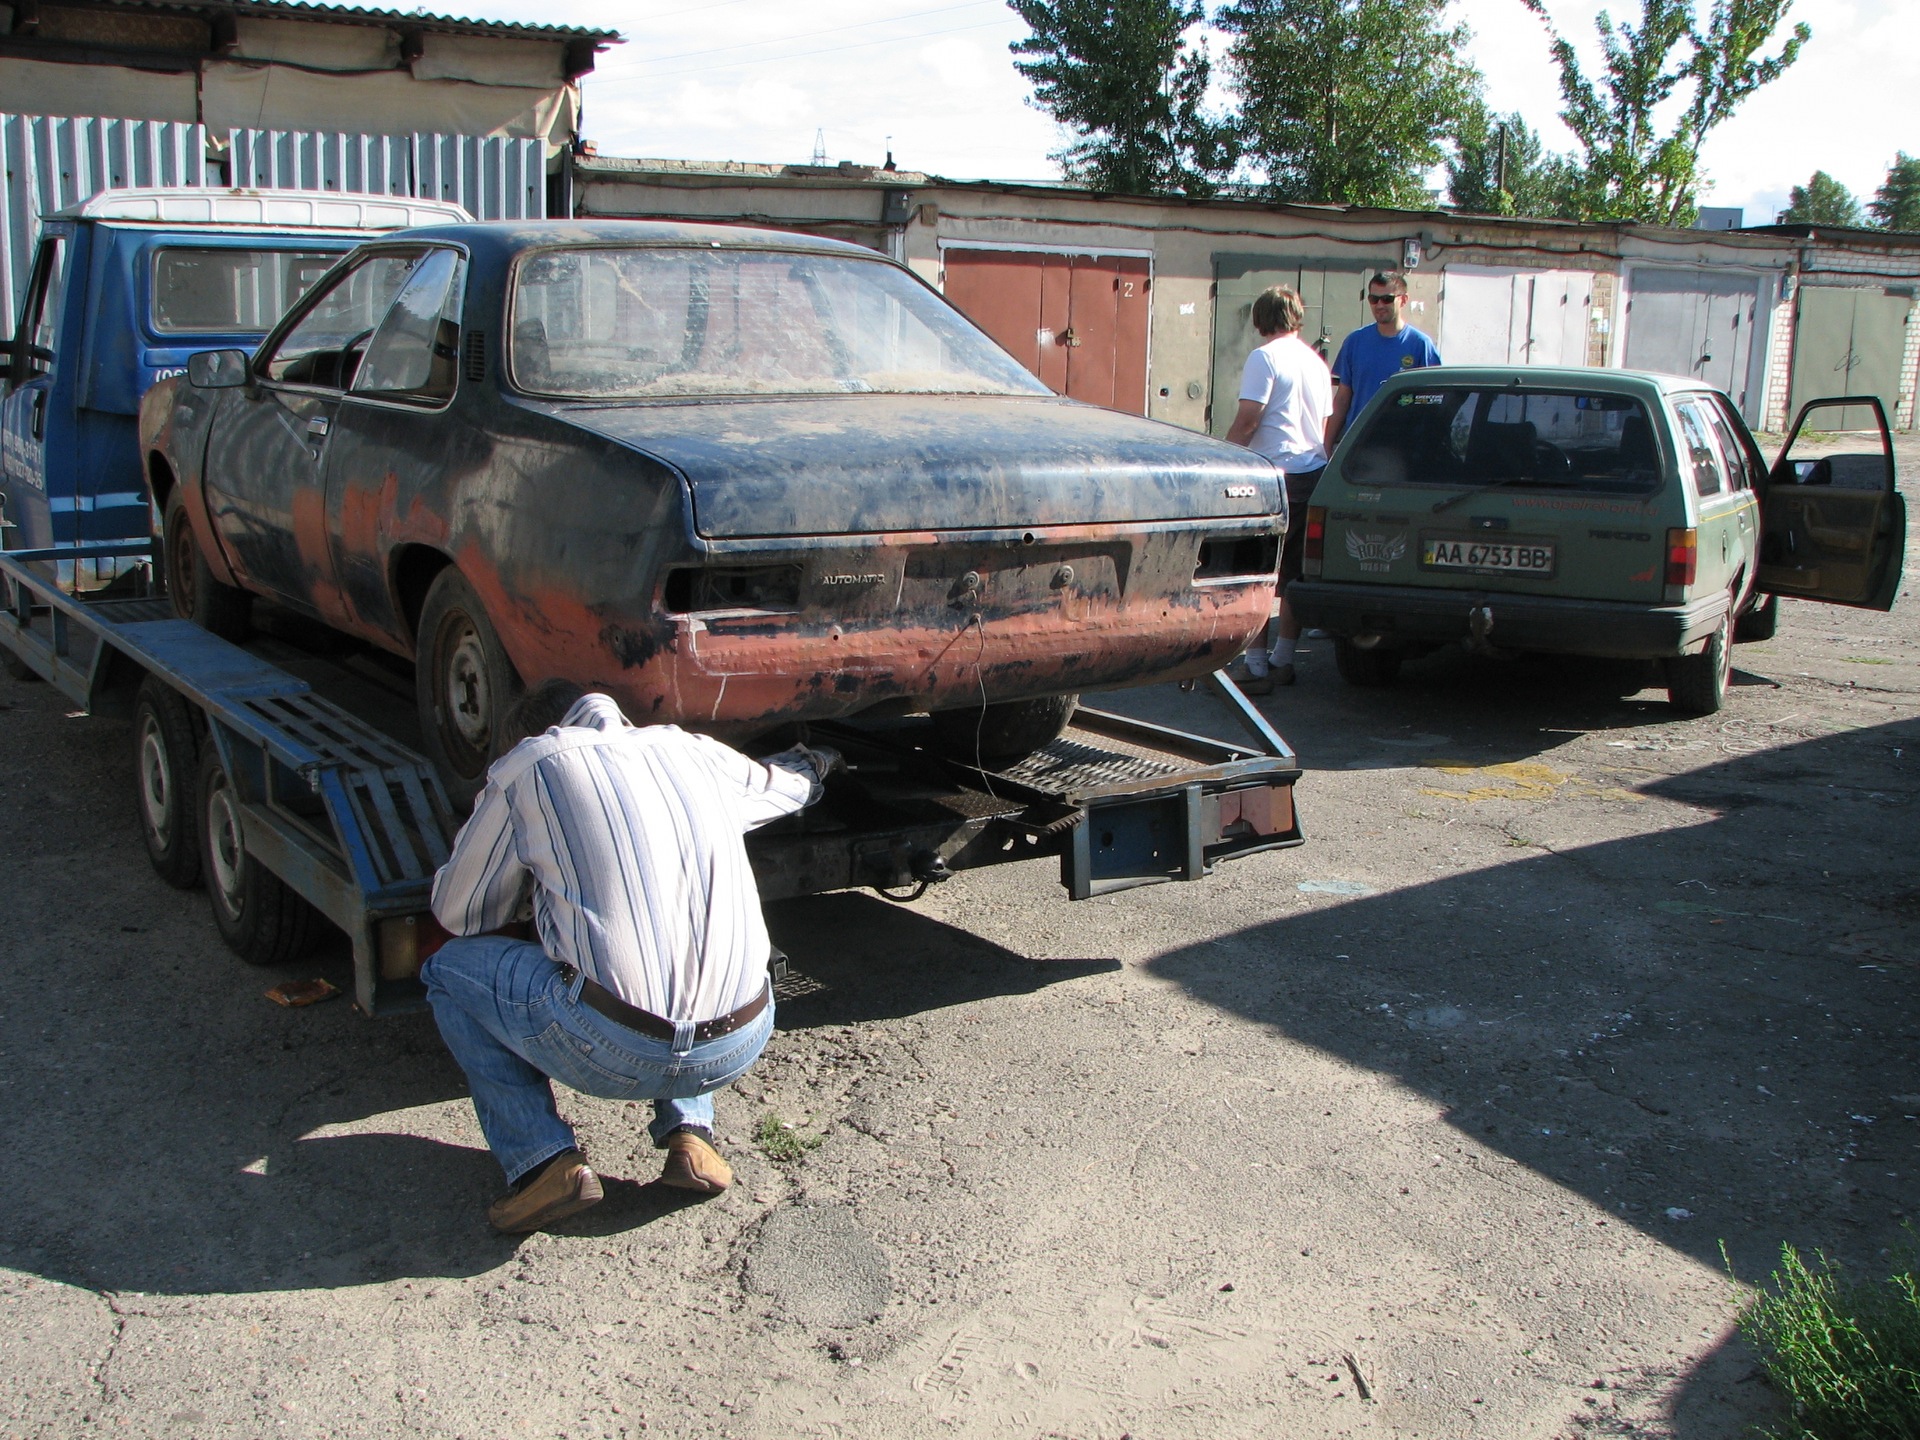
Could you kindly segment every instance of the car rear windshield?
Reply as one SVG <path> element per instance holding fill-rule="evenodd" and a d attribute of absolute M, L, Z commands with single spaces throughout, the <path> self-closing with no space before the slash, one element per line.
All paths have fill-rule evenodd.
<path fill-rule="evenodd" d="M 1620 394 L 1433 386 L 1390 393 L 1371 409 L 1341 469 L 1347 483 L 1362 485 L 1416 484 L 1460 488 L 1495 485 L 1615 493 L 1645 493 L 1659 486 L 1660 464 L 1648 411 L 1638 399 Z"/>
<path fill-rule="evenodd" d="M 153 264 L 151 319 L 156 332 L 192 334 L 265 333 L 339 258 L 330 252 L 172 247 L 157 251 Z"/>
<path fill-rule="evenodd" d="M 831 255 L 721 248 L 581 248 L 536 252 L 521 261 L 514 278 L 510 356 L 514 384 L 524 391 L 585 399 L 866 392 L 903 393 L 1047 394 L 1045 387 L 937 296 L 893 264 Z"/>

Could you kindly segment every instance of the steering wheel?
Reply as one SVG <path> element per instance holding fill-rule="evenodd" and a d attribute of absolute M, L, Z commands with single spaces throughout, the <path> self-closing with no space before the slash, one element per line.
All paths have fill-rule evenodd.
<path fill-rule="evenodd" d="M 1550 442 L 1536 440 L 1534 444 L 1534 454 L 1536 477 L 1542 480 L 1554 481 L 1571 479 L 1573 473 L 1573 464 L 1570 456 L 1558 446 Z"/>

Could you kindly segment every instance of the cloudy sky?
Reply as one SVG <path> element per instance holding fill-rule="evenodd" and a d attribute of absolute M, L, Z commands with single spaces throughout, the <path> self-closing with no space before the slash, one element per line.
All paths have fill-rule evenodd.
<path fill-rule="evenodd" d="M 601 27 L 619 31 L 628 42 L 606 53 L 586 83 L 586 134 L 610 155 L 782 162 L 806 161 L 819 131 L 827 158 L 879 163 L 890 143 L 899 166 L 959 178 L 1046 179 L 1058 174 L 1047 157 L 1063 139 L 1048 117 L 1032 108 L 1006 48 L 1026 30 L 1001 0 L 627 0 L 475 0 L 431 9 L 480 17 Z M 1898 149 L 1920 154 L 1920 104 L 1913 99 L 1910 62 L 1920 30 L 1913 0 L 1798 0 L 1794 16 L 1811 24 L 1815 33 L 1800 61 L 1779 82 L 1758 92 L 1708 140 L 1702 159 L 1711 184 L 1704 203 L 1743 207 L 1748 223 L 1770 222 L 1794 185 L 1823 168 L 1864 199 L 1880 184 Z M 1572 138 L 1556 118 L 1560 100 L 1544 27 L 1517 0 L 1456 0 L 1452 10 L 1476 33 L 1471 55 L 1484 73 L 1488 100 L 1497 111 L 1517 110 L 1555 146 L 1571 148 Z M 1607 0 L 1546 0 L 1556 24 L 1593 56 L 1593 19 Z M 1635 0 L 1611 0 L 1614 13 L 1638 14 Z"/>

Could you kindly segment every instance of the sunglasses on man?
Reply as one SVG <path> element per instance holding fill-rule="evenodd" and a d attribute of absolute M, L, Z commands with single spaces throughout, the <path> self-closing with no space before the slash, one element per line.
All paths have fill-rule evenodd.
<path fill-rule="evenodd" d="M 1392 293 L 1382 294 L 1369 292 L 1366 297 L 1369 304 L 1391 304 L 1401 297 Z"/>

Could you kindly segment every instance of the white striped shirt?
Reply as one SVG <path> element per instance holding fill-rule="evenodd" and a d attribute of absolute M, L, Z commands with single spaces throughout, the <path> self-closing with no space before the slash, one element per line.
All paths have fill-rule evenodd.
<path fill-rule="evenodd" d="M 435 879 L 431 907 L 440 924 L 457 936 L 498 929 L 514 918 L 531 883 L 536 934 L 549 957 L 580 970 L 632 1005 L 669 1020 L 698 1022 L 725 1014 L 756 998 L 766 983 L 769 943 L 743 833 L 804 807 L 819 795 L 818 778 L 778 763 L 762 764 L 710 738 L 669 726 L 632 727 L 607 695 L 588 694 L 571 708 L 560 726 L 521 742 L 491 767 L 486 787 Z M 792 766 L 809 763 L 803 750 Z"/>

